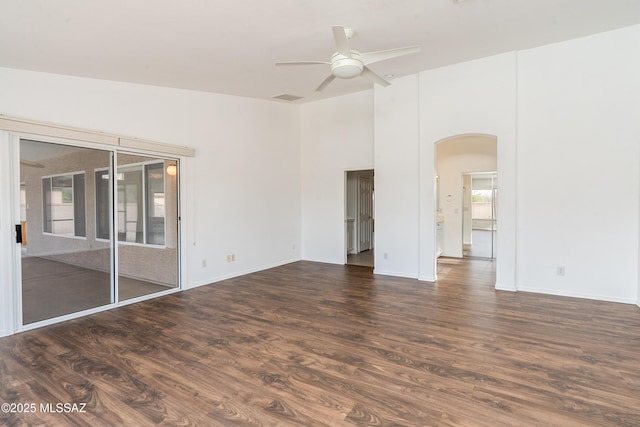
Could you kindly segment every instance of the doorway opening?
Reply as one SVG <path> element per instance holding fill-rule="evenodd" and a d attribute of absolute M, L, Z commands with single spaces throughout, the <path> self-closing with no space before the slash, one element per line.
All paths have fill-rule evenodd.
<path fill-rule="evenodd" d="M 375 205 L 374 170 L 346 171 L 345 227 L 345 252 L 346 264 L 370 267 L 374 267 Z"/>
<path fill-rule="evenodd" d="M 472 134 L 455 136 L 438 142 L 435 147 L 436 224 L 434 226 L 436 231 L 435 242 L 437 256 L 456 258 L 471 256 L 493 259 L 497 257 L 496 239 L 497 235 L 497 140 L 496 136 Z M 478 216 L 474 230 L 474 206 Z M 472 203 L 474 190 L 478 201 L 476 205 Z M 476 254 L 482 249 L 481 256 Z M 472 188 L 474 180 L 476 188 Z"/>
<path fill-rule="evenodd" d="M 463 257 L 494 259 L 497 251 L 497 173 L 471 173 L 463 175 Z"/>

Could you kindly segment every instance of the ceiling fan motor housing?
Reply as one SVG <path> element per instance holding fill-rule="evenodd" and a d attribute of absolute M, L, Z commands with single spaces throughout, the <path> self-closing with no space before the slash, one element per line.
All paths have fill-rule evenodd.
<path fill-rule="evenodd" d="M 363 72 L 364 64 L 360 58 L 360 54 L 356 51 L 351 51 L 351 57 L 347 57 L 339 53 L 335 53 L 331 58 L 331 71 L 334 76 L 339 78 L 348 79 L 358 76 Z"/>

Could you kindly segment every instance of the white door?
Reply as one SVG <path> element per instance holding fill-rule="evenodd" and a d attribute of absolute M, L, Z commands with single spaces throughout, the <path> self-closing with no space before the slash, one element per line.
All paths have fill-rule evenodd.
<path fill-rule="evenodd" d="M 359 252 L 372 249 L 373 223 L 373 178 L 369 176 L 358 176 L 358 215 Z"/>

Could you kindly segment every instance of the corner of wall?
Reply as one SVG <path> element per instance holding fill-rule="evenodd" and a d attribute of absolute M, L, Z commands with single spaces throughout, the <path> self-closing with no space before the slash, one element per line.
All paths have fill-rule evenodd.
<path fill-rule="evenodd" d="M 428 275 L 421 275 L 418 277 L 418 281 L 429 282 L 436 282 L 437 280 L 437 275 L 432 275 L 434 276 Z"/>
<path fill-rule="evenodd" d="M 500 284 L 496 282 L 495 284 L 495 288 L 494 289 L 498 291 L 517 292 L 517 289 L 515 285 L 508 286 L 506 285 Z"/>

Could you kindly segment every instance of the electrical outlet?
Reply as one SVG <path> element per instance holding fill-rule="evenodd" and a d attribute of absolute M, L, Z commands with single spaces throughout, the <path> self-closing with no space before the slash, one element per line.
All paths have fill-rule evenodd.
<path fill-rule="evenodd" d="M 203 259 L 201 264 L 203 268 L 207 267 L 207 260 L 205 259 Z"/>
<path fill-rule="evenodd" d="M 228 254 L 227 257 L 227 262 L 234 262 L 235 260 L 235 254 Z"/>
<path fill-rule="evenodd" d="M 563 266 L 557 266 L 557 275 L 560 276 L 565 276 L 565 267 Z"/>
<path fill-rule="evenodd" d="M 386 260 L 388 260 L 388 253 L 385 252 L 383 255 L 383 258 Z"/>

